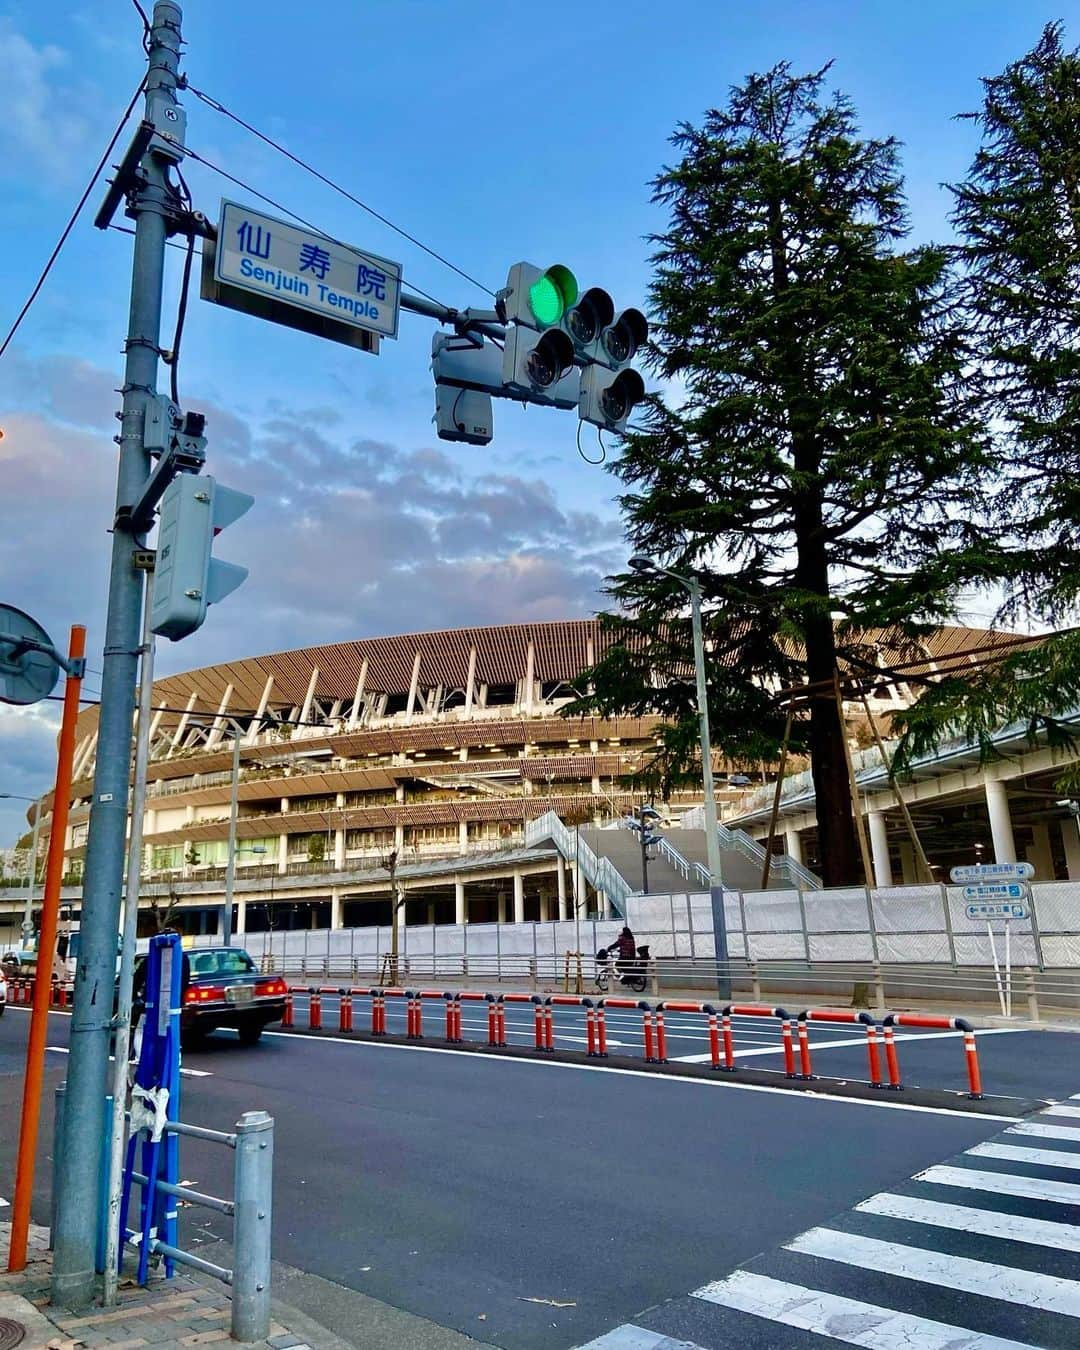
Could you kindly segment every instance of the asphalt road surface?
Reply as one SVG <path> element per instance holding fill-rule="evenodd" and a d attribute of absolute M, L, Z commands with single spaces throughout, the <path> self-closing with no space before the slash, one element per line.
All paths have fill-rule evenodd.
<path fill-rule="evenodd" d="M 1033 1172 L 1018 1163 L 966 1153 L 1023 1122 L 912 1107 L 895 1095 L 874 1104 L 738 1085 L 456 1053 L 435 1046 L 398 1046 L 274 1034 L 248 1049 L 223 1032 L 185 1059 L 182 1119 L 227 1130 L 244 1110 L 265 1108 L 277 1119 L 273 1251 L 279 1261 L 506 1350 L 564 1350 L 612 1333 L 611 1346 L 661 1347 L 677 1332 L 692 1346 L 809 1346 L 837 1340 L 824 1321 L 774 1321 L 746 1308 L 780 1284 L 837 1300 L 826 1311 L 870 1327 L 877 1304 L 904 1309 L 898 1289 L 928 1288 L 925 1275 L 875 1273 L 874 1262 L 914 1259 L 892 1250 L 912 1234 L 911 1220 L 857 1212 L 852 1220 L 834 1218 L 875 1196 L 928 1199 L 946 1183 L 909 1179 L 962 1153 L 959 1169 Z M 1080 1088 L 1073 1035 L 1030 1032 L 979 1038 L 989 1088 L 1064 1099 Z M 0 1022 L 0 1195 L 9 1198 L 27 1013 L 12 1007 Z M 215 1146 L 184 1142 L 182 1177 L 220 1195 L 229 1192 L 231 1158 Z M 1050 1312 L 1051 1331 L 1035 1318 L 1032 1337 L 1013 1337 L 1024 1305 L 993 1300 L 1006 1344 L 1080 1344 L 1060 1338 L 1068 1312 Z M 906 1064 L 923 1055 L 932 1074 L 953 1058 L 962 1081 L 962 1054 L 954 1038 L 903 1044 Z M 197 1250 L 229 1235 L 226 1220 L 185 1208 L 185 1239 Z M 952 1178 L 948 1195 L 962 1207 L 1010 1211 L 1056 1201 L 988 1198 L 959 1188 Z M 48 1084 L 62 1077 L 68 1018 L 50 1017 Z M 858 1340 L 869 1346 L 950 1344 L 939 1340 Z M 876 1238 L 885 1250 L 828 1236 L 834 1231 Z M 1013 1294 L 1037 1302 L 1048 1292 L 1019 1280 Z M 857 1046 L 834 1045 L 826 1056 L 866 1058 Z M 46 1221 L 46 1189 L 38 1185 L 36 1219 Z M 750 1262 L 739 1287 L 723 1285 Z M 976 1326 L 988 1330 L 994 1317 L 982 1311 Z M 1060 1146 L 1038 1135 L 1018 1142 Z M 961 1312 L 980 1295 L 967 1288 Z M 815 1233 L 793 1252 L 785 1246 Z"/>

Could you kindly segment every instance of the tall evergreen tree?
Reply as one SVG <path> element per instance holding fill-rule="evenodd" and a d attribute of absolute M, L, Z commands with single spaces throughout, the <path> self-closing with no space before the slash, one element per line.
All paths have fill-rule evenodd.
<path fill-rule="evenodd" d="M 901 250 L 907 227 L 896 142 L 861 137 L 850 101 L 826 88 L 827 69 L 801 76 L 784 63 L 733 88 L 726 109 L 708 111 L 701 126 L 681 125 L 672 139 L 681 157 L 654 181 L 654 199 L 669 211 L 668 229 L 654 237 L 653 362 L 671 392 L 653 401 L 642 431 L 628 435 L 615 469 L 627 489 L 620 498 L 634 549 L 700 578 L 706 600 L 711 714 L 716 744 L 732 757 L 776 748 L 783 717 L 775 687 L 805 679 L 814 694 L 800 732 L 812 760 L 823 876 L 827 884 L 851 883 L 859 874 L 840 715 L 832 690 L 838 658 L 860 650 L 860 634 L 871 627 L 948 617 L 956 574 L 952 550 L 971 543 L 982 449 L 961 398 L 964 346 L 951 321 L 947 252 L 936 247 Z M 578 706 L 615 711 L 645 710 L 658 698 L 672 724 L 665 741 L 665 772 L 690 768 L 696 743 L 688 624 L 677 616 L 685 595 L 668 580 L 628 573 L 612 579 L 611 592 L 633 616 L 615 621 L 631 636 L 592 671 L 593 693 Z"/>
<path fill-rule="evenodd" d="M 980 127 L 981 141 L 967 178 L 953 189 L 960 258 L 965 268 L 964 295 L 984 385 L 985 417 L 992 431 L 1000 484 L 992 506 L 1010 547 L 997 566 L 1006 593 L 1002 616 L 1020 624 L 1075 624 L 1080 600 L 1080 190 L 1080 51 L 1065 49 L 1061 24 L 1048 24 L 1033 50 L 985 81 L 982 110 L 968 115 Z M 1063 632 L 1036 650 L 1018 652 L 980 677 L 934 687 L 903 719 L 902 758 L 930 750 L 946 735 L 961 734 L 982 742 L 988 756 L 990 731 L 1006 722 L 1025 721 L 1032 737 L 1046 734 L 1052 743 L 1069 743 L 1070 734 L 1057 717 L 1080 699 L 1080 635 Z"/>

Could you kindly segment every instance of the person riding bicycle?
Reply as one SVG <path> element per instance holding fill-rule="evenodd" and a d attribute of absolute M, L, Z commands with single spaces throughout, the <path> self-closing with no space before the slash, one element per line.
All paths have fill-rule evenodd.
<path fill-rule="evenodd" d="M 632 967 L 637 955 L 635 938 L 629 926 L 624 926 L 614 945 L 617 952 L 616 969 L 620 977 L 628 972 Z"/>

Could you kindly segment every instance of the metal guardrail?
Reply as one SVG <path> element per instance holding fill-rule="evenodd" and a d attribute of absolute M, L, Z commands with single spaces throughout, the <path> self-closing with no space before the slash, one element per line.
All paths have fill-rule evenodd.
<path fill-rule="evenodd" d="M 525 829 L 525 847 L 533 847 L 542 841 L 550 839 L 564 858 L 579 865 L 587 881 L 599 892 L 603 892 L 620 915 L 625 915 L 625 900 L 632 891 L 629 885 L 608 859 L 599 857 L 577 832 L 569 829 L 555 812 L 548 812 L 527 823 Z"/>
<path fill-rule="evenodd" d="M 783 878 L 799 889 L 816 890 L 821 889 L 823 884 L 819 877 L 787 854 L 774 854 L 770 866 L 771 874 L 778 879 Z M 738 852 L 762 869 L 766 857 L 766 848 L 742 829 L 731 829 L 720 822 L 717 827 L 721 846 Z M 702 807 L 694 807 L 682 816 L 682 827 L 704 829 L 704 812 Z"/>

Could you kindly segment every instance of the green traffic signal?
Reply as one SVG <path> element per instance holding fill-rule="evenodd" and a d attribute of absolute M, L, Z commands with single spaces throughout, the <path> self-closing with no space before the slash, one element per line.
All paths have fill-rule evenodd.
<path fill-rule="evenodd" d="M 533 316 L 538 324 L 544 327 L 550 327 L 560 322 L 565 312 L 576 304 L 579 292 L 575 276 L 567 267 L 557 264 L 545 270 L 529 288 L 529 305 Z"/>

